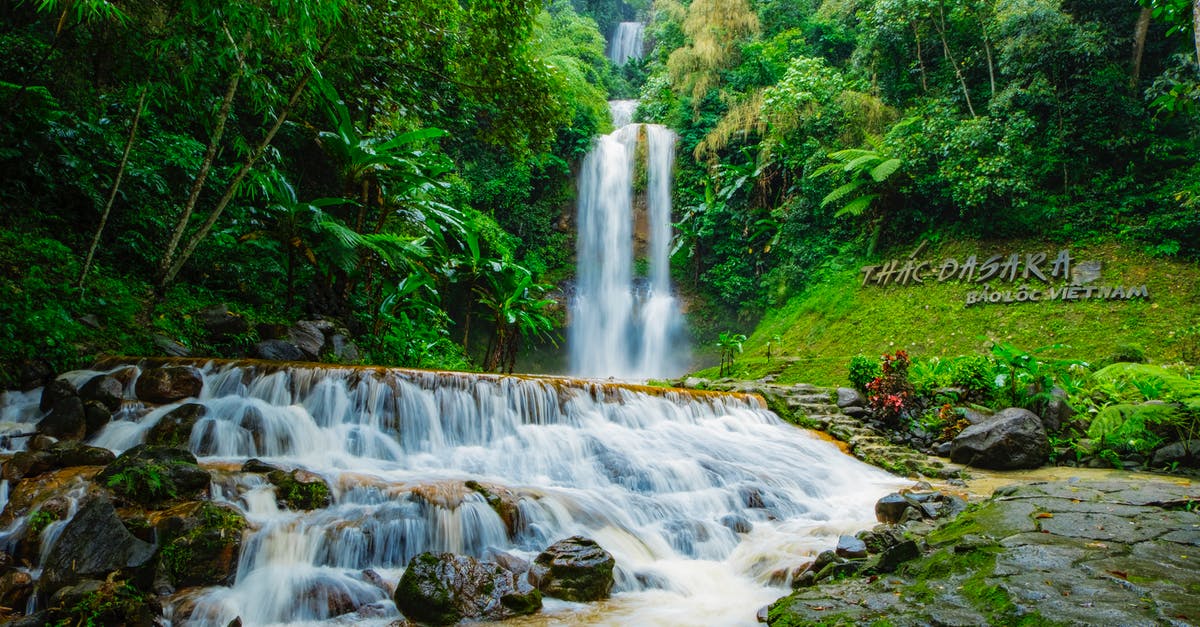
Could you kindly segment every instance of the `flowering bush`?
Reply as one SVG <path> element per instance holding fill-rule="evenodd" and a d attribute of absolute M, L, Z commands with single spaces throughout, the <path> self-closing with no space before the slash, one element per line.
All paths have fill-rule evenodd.
<path fill-rule="evenodd" d="M 897 424 L 900 418 L 908 414 L 915 405 L 914 389 L 908 377 L 909 357 L 905 351 L 899 350 L 893 355 L 886 354 L 881 357 L 881 374 L 867 385 L 867 395 L 869 406 L 876 416 L 890 424 Z"/>

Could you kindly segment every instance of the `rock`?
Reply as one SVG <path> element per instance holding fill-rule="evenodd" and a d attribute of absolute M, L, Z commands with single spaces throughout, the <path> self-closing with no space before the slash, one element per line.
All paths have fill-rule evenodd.
<path fill-rule="evenodd" d="M 187 448 L 189 443 L 192 430 L 195 425 L 207 412 L 206 407 L 197 403 L 186 403 L 171 411 L 165 415 L 147 432 L 145 441 L 147 444 L 183 448 Z"/>
<path fill-rule="evenodd" d="M 936 444 L 933 448 L 933 453 L 940 457 L 949 457 L 952 447 L 952 441 L 947 441 Z"/>
<path fill-rule="evenodd" d="M 322 354 L 325 343 L 325 336 L 322 327 L 328 323 L 324 321 L 302 320 L 295 323 L 288 331 L 288 340 L 300 350 L 306 360 L 315 361 L 319 359 Z"/>
<path fill-rule="evenodd" d="M 267 339 L 255 345 L 253 353 L 258 358 L 276 361 L 304 361 L 304 355 L 302 351 L 293 344 L 285 340 L 279 339 Z"/>
<path fill-rule="evenodd" d="M 536 557 L 530 575 L 536 586 L 546 595 L 570 601 L 591 601 L 608 598 L 614 582 L 613 571 L 616 559 L 594 541 L 580 536 L 574 536 L 552 545 Z"/>
<path fill-rule="evenodd" d="M 185 357 L 190 356 L 190 349 L 176 341 L 164 335 L 158 334 L 153 334 L 152 340 L 157 347 L 166 355 L 172 357 Z"/>
<path fill-rule="evenodd" d="M 330 354 L 334 361 L 341 363 L 351 363 L 359 361 L 361 357 L 360 351 L 355 343 L 345 335 L 339 333 L 335 333 L 329 337 L 328 341 Z"/>
<path fill-rule="evenodd" d="M 76 388 L 69 382 L 64 379 L 55 379 L 44 386 L 40 397 L 39 408 L 42 412 L 49 412 L 60 400 L 79 396 Z"/>
<path fill-rule="evenodd" d="M 878 560 L 871 568 L 872 573 L 892 573 L 904 562 L 915 559 L 920 556 L 920 551 L 915 541 L 911 540 L 904 540 L 884 550 L 879 556 Z"/>
<path fill-rule="evenodd" d="M 100 432 L 112 420 L 112 414 L 106 406 L 99 401 L 93 400 L 88 400 L 84 402 L 84 416 L 85 438 L 89 438 Z"/>
<path fill-rule="evenodd" d="M 890 524 L 894 524 L 899 522 L 903 515 L 905 510 L 913 505 L 899 493 L 891 493 L 879 499 L 875 506 L 875 512 L 877 520 L 882 523 Z"/>
<path fill-rule="evenodd" d="M 38 582 L 39 590 L 48 597 L 61 588 L 86 579 L 106 579 L 111 573 L 120 572 L 122 578 L 131 579 L 150 562 L 155 552 L 155 546 L 135 537 L 123 525 L 110 501 L 104 498 L 94 498 L 83 505 L 75 516 L 64 528 L 45 561 L 43 573 Z"/>
<path fill-rule="evenodd" d="M 892 525 L 877 525 L 874 529 L 861 531 L 855 536 L 865 544 L 868 553 L 877 554 L 881 553 L 898 543 L 903 539 L 902 534 L 898 528 Z"/>
<path fill-rule="evenodd" d="M 531 566 L 530 562 L 510 553 L 498 550 L 499 549 L 490 548 L 485 551 L 484 556 L 485 561 L 494 562 L 515 575 L 521 575 L 528 571 Z"/>
<path fill-rule="evenodd" d="M 812 569 L 808 569 L 794 575 L 791 584 L 792 589 L 799 589 L 814 586 L 816 583 L 816 574 Z"/>
<path fill-rule="evenodd" d="M 1068 403 L 1068 396 L 1065 390 L 1056 386 L 1051 390 L 1051 397 L 1040 414 L 1045 430 L 1050 433 L 1059 431 L 1063 425 L 1069 422 L 1074 416 L 1074 410 Z"/>
<path fill-rule="evenodd" d="M 8 569 L 0 577 L 0 607 L 16 609 L 25 609 L 28 598 L 34 591 L 33 579 L 28 572 L 14 569 Z"/>
<path fill-rule="evenodd" d="M 27 477 L 32 477 L 63 468 L 77 466 L 107 465 L 117 457 L 110 450 L 86 445 L 76 441 L 64 441 L 54 443 L 42 450 L 32 451 L 20 451 L 4 463 L 2 477 L 12 482 Z"/>
<path fill-rule="evenodd" d="M 844 409 L 849 407 L 862 408 L 866 407 L 866 400 L 862 393 L 853 388 L 839 387 L 836 391 L 837 399 L 836 403 L 838 407 Z"/>
<path fill-rule="evenodd" d="M 481 495 L 504 523 L 510 539 L 516 535 L 519 515 L 519 498 L 510 490 L 502 486 L 494 485 L 485 485 L 473 480 L 468 480 L 464 486 Z"/>
<path fill-rule="evenodd" d="M 1200 460 L 1200 439 L 1190 439 L 1192 440 L 1177 441 L 1166 445 L 1156 450 L 1153 455 L 1151 465 L 1157 467 L 1168 466 L 1174 463 L 1185 464 L 1194 464 Z"/>
<path fill-rule="evenodd" d="M 267 472 L 267 480 L 276 487 L 276 498 L 279 505 L 295 510 L 310 510 L 319 509 L 329 506 L 332 502 L 331 489 L 322 477 L 309 472 L 297 469 L 289 473 L 282 470 L 274 470 Z"/>
<path fill-rule="evenodd" d="M 977 467 L 1002 470 L 1039 467 L 1048 460 L 1050 445 L 1041 419 L 1030 411 L 1019 408 L 1008 408 L 998 413 L 988 421 L 972 425 L 963 430 L 952 442 L 951 457 L 953 462 Z"/>
<path fill-rule="evenodd" d="M 867 556 L 868 552 L 866 544 L 862 540 L 850 535 L 840 535 L 835 552 L 837 556 L 852 559 L 863 558 Z"/>
<path fill-rule="evenodd" d="M 251 458 L 244 463 L 241 469 L 242 472 L 253 473 L 261 473 L 263 474 L 283 469 L 276 466 L 271 465 L 256 458 Z"/>
<path fill-rule="evenodd" d="M 211 477 L 208 472 L 198 466 L 194 455 L 184 449 L 142 444 L 126 451 L 95 476 L 94 481 L 113 490 L 116 494 L 129 501 L 152 507 L 158 507 L 178 499 L 193 500 L 206 493 L 211 482 Z"/>
<path fill-rule="evenodd" d="M 133 582 L 117 581 L 101 581 L 94 579 L 86 579 L 77 584 L 59 589 L 50 599 L 50 615 L 58 618 L 56 625 L 101 625 L 117 627 L 153 627 L 161 623 L 162 607 L 155 598 L 138 593 L 131 594 L 127 584 L 137 585 Z"/>
<path fill-rule="evenodd" d="M 138 398 L 147 402 L 161 404 L 172 403 L 186 398 L 199 396 L 203 386 L 203 376 L 197 368 L 190 366 L 148 367 L 142 371 L 135 384 L 135 392 Z"/>
<path fill-rule="evenodd" d="M 816 573 L 815 580 L 819 582 L 825 580 L 851 576 L 856 574 L 865 567 L 865 562 L 862 560 L 849 560 L 838 558 L 837 560 L 824 566 L 821 570 Z"/>
<path fill-rule="evenodd" d="M 161 537 L 168 538 L 163 544 L 159 566 L 163 574 L 176 588 L 196 586 L 230 585 L 235 580 L 244 531 L 247 526 L 244 516 L 231 506 L 204 501 L 184 503 L 165 512 L 157 527 Z"/>
<path fill-rule="evenodd" d="M 227 340 L 232 336 L 244 334 L 249 330 L 249 325 L 243 317 L 230 311 L 226 304 L 220 304 L 202 310 L 197 314 L 200 324 L 209 338 L 218 341 Z"/>
<path fill-rule="evenodd" d="M 975 406 L 966 406 L 957 408 L 960 411 L 963 418 L 972 425 L 980 424 L 992 420 L 996 414 L 988 409 Z"/>
<path fill-rule="evenodd" d="M 98 401 L 111 413 L 118 411 L 121 407 L 124 393 L 124 386 L 119 379 L 111 375 L 103 374 L 92 378 L 79 389 L 79 396 L 85 401 Z"/>
<path fill-rule="evenodd" d="M 728 528 L 735 533 L 749 533 L 753 527 L 752 523 L 745 517 L 737 514 L 727 514 L 720 519 L 720 524 Z"/>
<path fill-rule="evenodd" d="M 520 581 L 509 571 L 492 562 L 481 562 L 469 556 L 458 556 L 448 553 L 437 555 L 427 552 L 414 557 L 409 563 L 396 589 L 394 600 L 398 609 L 408 618 L 418 622 L 436 625 L 450 625 L 464 619 L 494 621 L 520 615 L 533 614 L 541 608 L 541 593 L 525 582 Z"/>
<path fill-rule="evenodd" d="M 847 407 L 842 410 L 843 414 L 849 417 L 861 420 L 869 418 L 871 414 L 870 410 L 862 407 Z"/>
<path fill-rule="evenodd" d="M 53 401 L 53 405 L 46 416 L 39 421 L 35 427 L 38 433 L 62 440 L 82 440 L 86 434 L 86 423 L 84 407 L 81 399 L 77 396 L 65 396 Z"/>

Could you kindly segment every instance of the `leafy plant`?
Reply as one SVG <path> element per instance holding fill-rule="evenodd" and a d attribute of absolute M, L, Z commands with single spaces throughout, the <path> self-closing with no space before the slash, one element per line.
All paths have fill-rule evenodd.
<path fill-rule="evenodd" d="M 906 351 L 900 350 L 893 354 L 882 355 L 880 366 L 881 374 L 867 385 L 868 403 L 875 415 L 893 426 L 897 425 L 901 417 L 906 416 L 915 407 L 916 403 L 913 386 L 909 379 L 908 372 L 910 360 Z"/>
<path fill-rule="evenodd" d="M 719 371 L 720 375 L 723 376 L 727 373 L 732 371 L 736 355 L 741 354 L 743 350 L 743 344 L 747 339 L 746 335 L 738 333 L 734 333 L 726 331 L 719 334 L 717 345 L 720 350 L 721 361 Z"/>
<path fill-rule="evenodd" d="M 854 388 L 864 392 L 867 390 L 867 385 L 881 374 L 879 361 L 860 354 L 851 358 L 848 366 L 849 374 L 849 380 Z"/>

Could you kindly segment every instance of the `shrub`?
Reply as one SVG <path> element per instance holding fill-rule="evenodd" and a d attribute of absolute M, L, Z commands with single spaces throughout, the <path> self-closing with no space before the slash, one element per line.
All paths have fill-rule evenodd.
<path fill-rule="evenodd" d="M 873 412 L 886 423 L 894 425 L 898 423 L 900 418 L 908 414 L 916 406 L 913 387 L 908 377 L 909 357 L 905 351 L 901 350 L 892 355 L 884 354 L 881 359 L 881 374 L 867 385 L 868 402 Z"/>
<path fill-rule="evenodd" d="M 853 387 L 861 391 L 865 392 L 869 383 L 881 375 L 880 367 L 878 362 L 864 355 L 859 354 L 851 358 L 848 366 L 849 374 L 849 380 Z"/>
<path fill-rule="evenodd" d="M 964 397 L 962 401 L 982 403 L 990 399 L 994 393 L 996 377 L 995 364 L 987 357 L 982 355 L 961 356 L 954 360 L 951 369 L 951 386 L 963 389 Z"/>

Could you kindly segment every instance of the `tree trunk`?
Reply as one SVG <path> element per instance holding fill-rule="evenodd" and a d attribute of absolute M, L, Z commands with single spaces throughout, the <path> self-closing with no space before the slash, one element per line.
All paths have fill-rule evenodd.
<path fill-rule="evenodd" d="M 946 31 L 944 10 L 944 6 L 939 1 L 939 19 L 937 23 L 937 28 L 946 58 L 950 63 L 960 83 L 969 112 L 973 118 L 977 116 L 972 103 L 968 87 L 960 67 L 952 55 L 946 36 Z"/>
<path fill-rule="evenodd" d="M 1197 65 L 1200 66 L 1200 0 L 1193 0 L 1193 29 L 1194 41 L 1197 58 Z"/>
<path fill-rule="evenodd" d="M 1145 44 L 1152 13 L 1151 9 L 1147 7 L 1143 7 L 1140 11 L 1138 19 L 1135 27 L 1130 76 L 1130 88 L 1136 90 L 1139 80 Z"/>
<path fill-rule="evenodd" d="M 928 93 L 928 88 L 927 83 L 926 70 L 923 58 L 921 41 L 919 32 L 916 25 L 915 20 L 912 24 L 916 46 L 917 61 L 920 74 L 923 93 Z"/>
<path fill-rule="evenodd" d="M 240 80 L 245 70 L 240 67 L 232 76 L 217 116 L 216 124 L 199 171 L 197 173 L 182 212 L 172 233 L 158 269 L 158 287 L 165 287 L 173 277 L 167 278 L 175 256 L 175 252 L 193 213 L 199 197 L 213 164 Z"/>
<path fill-rule="evenodd" d="M 144 87 L 141 92 L 131 127 L 115 179 L 95 234 L 88 251 L 76 287 L 82 287 L 89 270 L 108 219 L 122 180 L 128 161 L 129 156 L 136 134 L 148 90 Z"/>
<path fill-rule="evenodd" d="M 238 187 L 265 152 L 297 103 L 313 73 L 314 69 L 309 69 L 298 82 L 285 105 L 278 114 L 272 126 L 264 137 L 251 153 L 247 156 L 227 187 L 225 193 L 197 231 L 191 238 L 160 280 L 160 287 L 164 287 L 172 282 L 199 244 L 207 235 L 233 197 Z"/>

